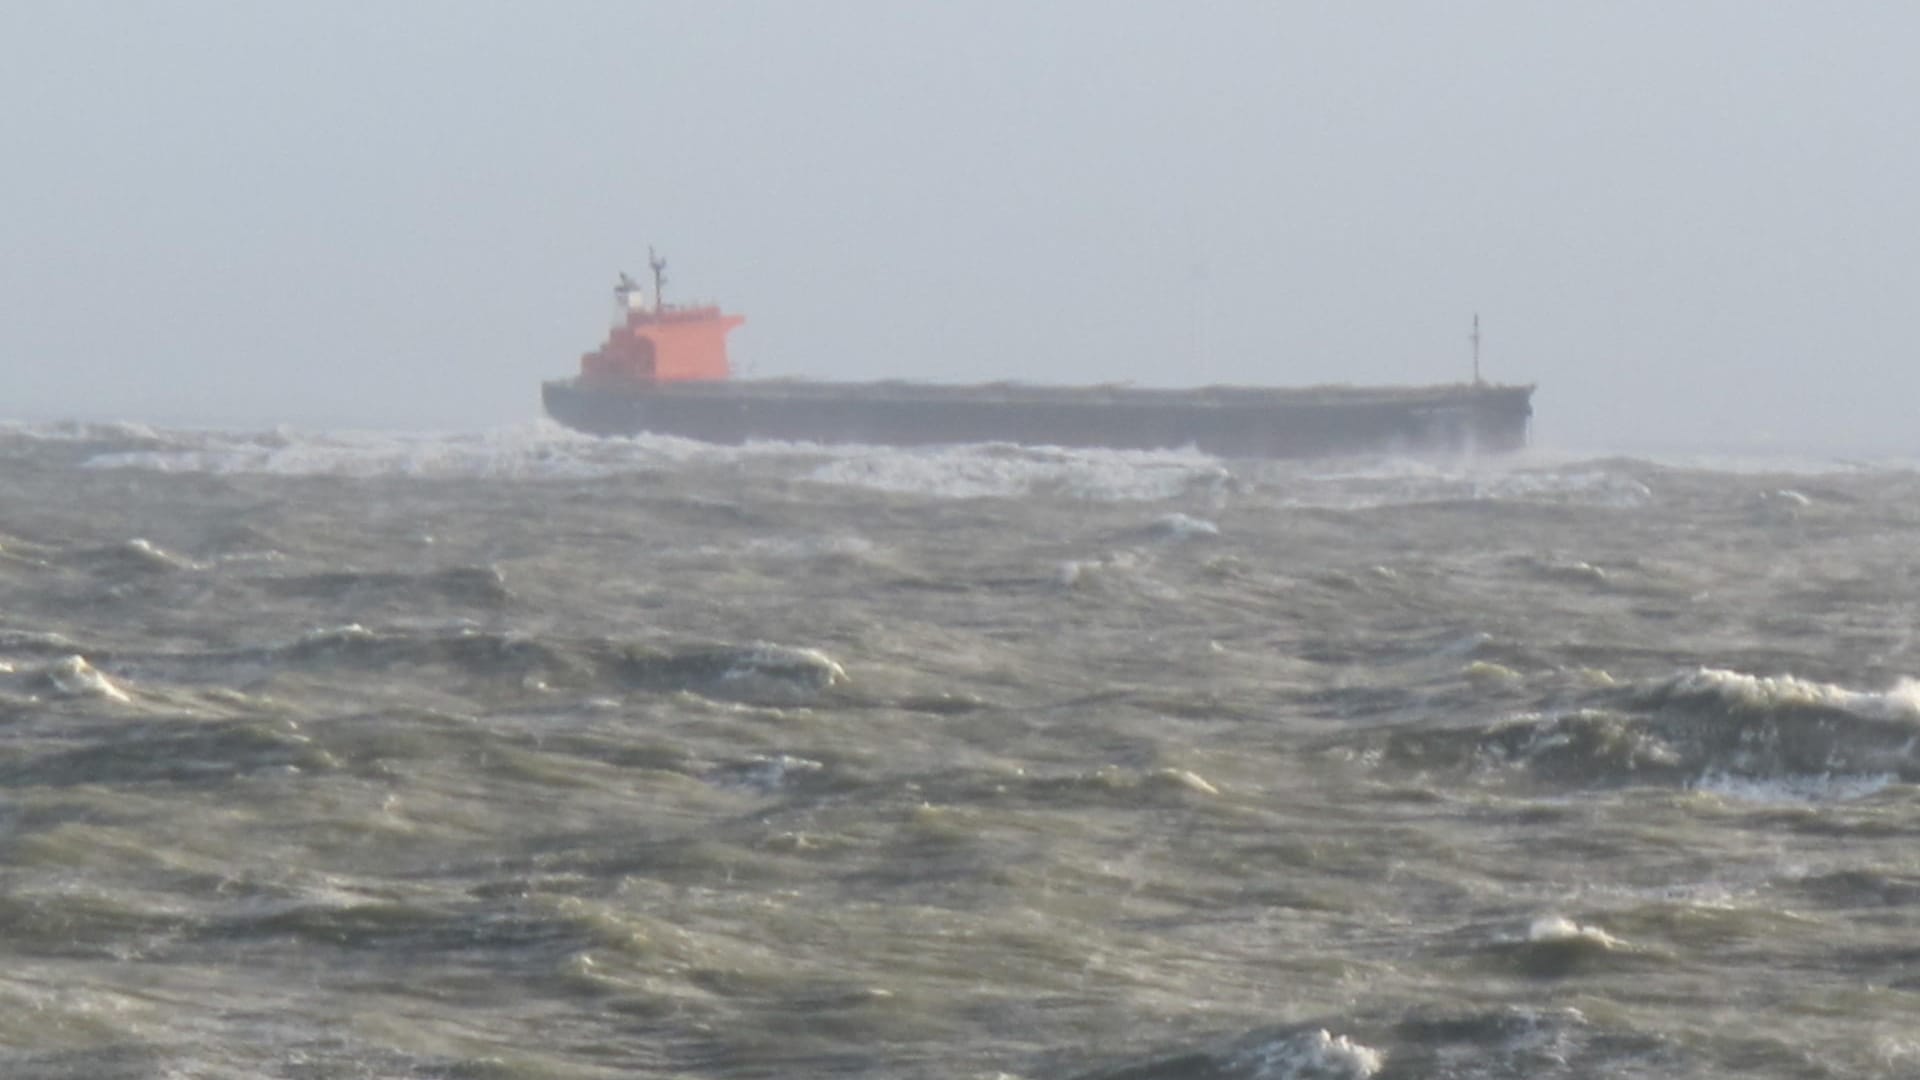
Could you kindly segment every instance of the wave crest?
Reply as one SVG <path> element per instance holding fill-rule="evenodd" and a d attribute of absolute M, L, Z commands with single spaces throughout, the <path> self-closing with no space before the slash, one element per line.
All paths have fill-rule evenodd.
<path fill-rule="evenodd" d="M 1587 705 L 1564 712 L 1526 714 L 1481 728 L 1401 731 L 1388 735 L 1379 757 L 1399 767 L 1458 769 L 1499 776 L 1516 776 L 1567 787 L 1667 786 L 1762 800 L 1810 801 L 1864 797 L 1898 781 L 1920 781 L 1920 683 L 1905 679 L 1887 691 L 1861 691 L 1791 676 L 1761 677 L 1728 670 L 1703 668 L 1678 674 L 1648 686 L 1601 690 Z"/>

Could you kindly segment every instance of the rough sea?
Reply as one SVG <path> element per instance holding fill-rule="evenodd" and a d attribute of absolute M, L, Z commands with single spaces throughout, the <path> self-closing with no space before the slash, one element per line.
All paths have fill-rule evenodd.
<path fill-rule="evenodd" d="M 1723 462 L 1565 456 L 1287 463 L 995 446 L 914 451 L 593 439 L 538 425 L 458 436 L 12 424 L 0 428 L 0 1077 L 26 1078 L 922 1078 L 1112 1080 L 1411 1080 L 1912 1077 L 1920 1074 L 1920 588 L 1920 471 L 1863 461 Z"/>

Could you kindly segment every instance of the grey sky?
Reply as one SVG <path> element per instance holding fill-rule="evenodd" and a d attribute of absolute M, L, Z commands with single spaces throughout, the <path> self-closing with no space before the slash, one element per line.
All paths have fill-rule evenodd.
<path fill-rule="evenodd" d="M 0 3 L 0 387 L 0 415 L 421 427 L 509 423 L 537 416 L 539 379 L 568 374 L 604 331 L 614 271 L 642 270 L 649 241 L 671 259 L 670 298 L 712 298 L 747 316 L 734 356 L 759 374 L 1148 383 L 1432 382 L 1465 377 L 1470 316 L 1483 316 L 1489 377 L 1536 383 L 1540 439 L 1577 448 L 1720 444 L 1919 449 L 1908 418 L 1920 387 L 1914 308 L 1920 250 L 1919 5 L 1904 3 L 1268 3 L 983 2 L 655 3 Z"/>

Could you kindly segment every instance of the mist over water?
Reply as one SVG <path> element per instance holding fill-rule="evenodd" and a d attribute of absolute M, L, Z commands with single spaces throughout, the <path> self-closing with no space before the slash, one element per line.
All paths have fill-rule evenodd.
<path fill-rule="evenodd" d="M 1920 160 L 1897 115 L 1920 94 L 1920 7 L 1483 3 L 1422 11 L 1330 5 L 576 3 L 553 8 L 422 0 L 398 6 L 19 5 L 0 14 L 0 145 L 0 617 L 0 1076 L 51 1080 L 814 1076 L 1109 1080 L 1439 1080 L 1919 1076 L 1920 782 L 1920 478 L 1912 308 Z M 1254 461 L 997 445 L 916 450 L 588 438 L 536 421 L 540 380 L 569 376 L 605 331 L 607 287 L 660 246 L 672 297 L 745 314 L 732 357 L 749 376 L 1073 384 L 1417 385 L 1487 379 L 1538 385 L 1532 451 L 1507 458 Z"/>
<path fill-rule="evenodd" d="M 957 5 L 840 0 L 826 13 L 798 4 L 576 2 L 560 9 L 418 0 L 400 7 L 25 4 L 0 14 L 0 93 L 27 106 L 0 118 L 11 167 L 0 174 L 0 360 L 6 416 L 38 420 L 134 418 L 173 425 L 490 428 L 533 418 L 537 381 L 567 375 L 600 337 L 616 272 L 642 273 L 650 244 L 669 260 L 669 296 L 744 314 L 734 358 L 757 376 L 1166 385 L 1419 385 L 1467 380 L 1476 315 L 1490 381 L 1540 384 L 1538 438 L 1585 451 L 1739 448 L 1915 454 L 1908 406 L 1920 393 L 1911 309 L 1920 156 L 1892 116 L 1920 90 L 1907 45 L 1920 31 L 1920 8 L 1864 2 L 1841 14 L 1806 5 L 1612 3 L 1579 10 L 1507 0 L 1444 8 L 1228 3 L 1205 10 L 1078 1 Z"/>
<path fill-rule="evenodd" d="M 1912 566 L 1920 477 L 1901 463 L 1693 462 L 1530 454 L 1503 459 L 1270 462 L 991 446 L 915 450 L 587 439 L 544 424 L 447 435 L 16 424 L 0 429 L 0 876 L 0 1073 L 36 1077 L 1066 1076 L 1091 1078 L 1900 1077 L 1912 1074 L 1920 717 Z"/>

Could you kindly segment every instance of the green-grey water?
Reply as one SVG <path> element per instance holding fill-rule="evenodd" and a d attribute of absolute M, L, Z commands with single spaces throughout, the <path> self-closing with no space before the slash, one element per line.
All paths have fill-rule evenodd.
<path fill-rule="evenodd" d="M 1604 458 L 1275 463 L 986 447 L 906 452 L 584 439 L 543 427 L 461 436 L 156 431 L 137 427 L 16 426 L 0 431 L 0 1068 L 6 1077 L 1078 1077 L 1127 1078 L 1909 1077 L 1920 1071 L 1920 798 L 1920 660 L 1914 640 L 1920 473 L 1844 463 L 1730 467 Z"/>

